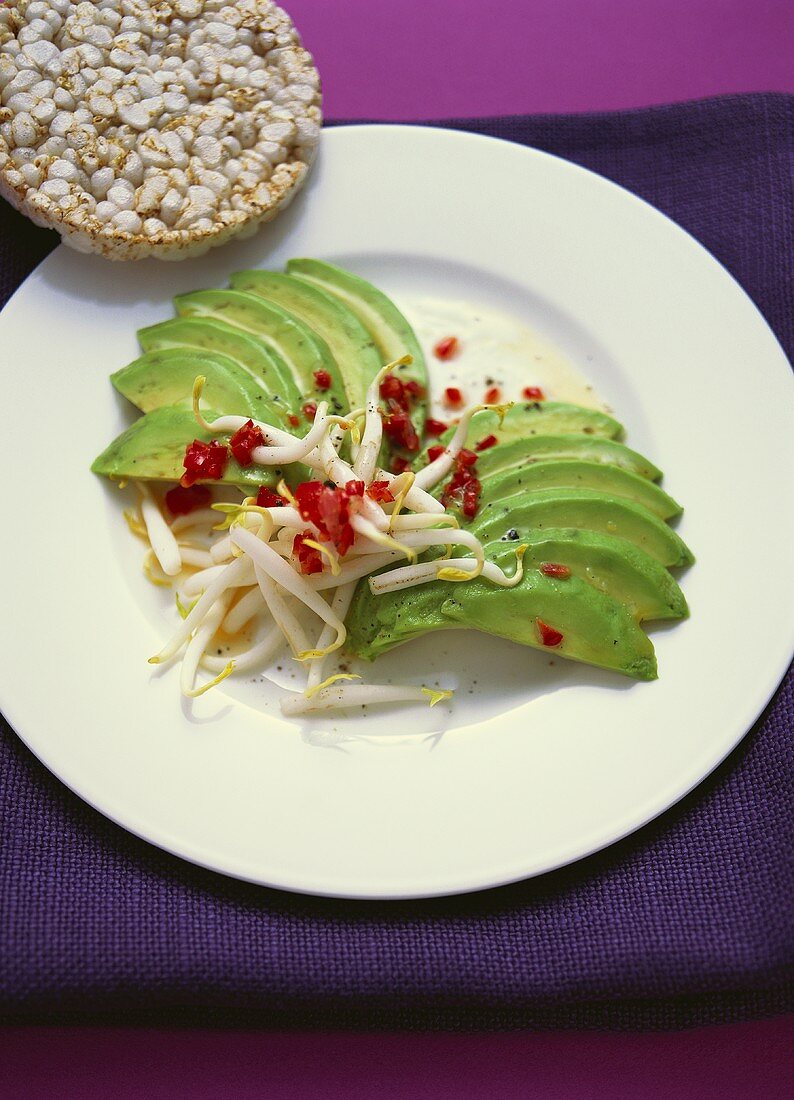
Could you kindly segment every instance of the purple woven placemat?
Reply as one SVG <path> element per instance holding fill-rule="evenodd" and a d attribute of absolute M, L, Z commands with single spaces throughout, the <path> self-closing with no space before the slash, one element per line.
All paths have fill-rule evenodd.
<path fill-rule="evenodd" d="M 285 1027 L 661 1027 L 735 1020 L 789 1009 L 794 972 L 790 915 L 794 877 L 791 796 L 793 692 L 790 675 L 764 716 L 736 751 L 701 787 L 653 824 L 600 854 L 538 879 L 474 895 L 411 903 L 346 902 L 289 895 L 243 884 L 188 865 L 128 835 L 81 802 L 45 771 L 5 725 L 0 739 L 0 1014 L 14 1021 L 194 1022 Z M 448 123 L 539 147 L 594 169 L 650 200 L 700 239 L 735 275 L 766 316 L 791 358 L 794 351 L 794 97 L 768 94 L 734 97 L 612 114 L 524 117 Z M 56 240 L 0 207 L 0 290 L 5 298 Z M 752 399 L 752 363 L 748 363 L 748 399 Z M 5 645 L 14 643 L 6 622 Z"/>

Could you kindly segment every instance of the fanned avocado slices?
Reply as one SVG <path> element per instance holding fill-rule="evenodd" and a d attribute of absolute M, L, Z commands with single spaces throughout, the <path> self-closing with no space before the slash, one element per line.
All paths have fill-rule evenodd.
<path fill-rule="evenodd" d="M 264 422 L 273 417 L 279 420 L 283 411 L 269 400 L 265 388 L 235 361 L 217 352 L 207 352 L 179 346 L 148 352 L 111 376 L 111 381 L 117 390 L 144 412 L 167 405 L 191 406 L 193 385 L 196 377 L 202 375 L 206 380 L 202 395 L 202 403 L 231 415 L 243 415 Z"/>
<path fill-rule="evenodd" d="M 564 434 L 549 434 L 508 440 L 480 453 L 477 462 L 478 476 L 482 479 L 502 471 L 554 460 L 572 460 L 603 463 L 621 468 L 652 481 L 658 481 L 662 476 L 662 471 L 646 458 L 623 444 L 611 439 L 590 435 Z"/>
<path fill-rule="evenodd" d="M 664 521 L 681 513 L 681 506 L 653 482 L 619 467 L 600 463 L 572 460 L 556 460 L 509 468 L 489 475 L 481 479 L 484 493 L 489 500 L 503 501 L 516 495 L 532 491 L 559 488 L 583 488 L 592 489 L 642 505 Z"/>
<path fill-rule="evenodd" d="M 622 425 L 608 414 L 559 401 L 515 403 L 503 416 L 486 409 L 472 417 L 465 445 L 471 449 L 491 435 L 497 441 L 478 453 L 476 471 L 482 490 L 477 514 L 460 522 L 480 539 L 487 557 L 510 574 L 516 567 L 516 548 L 524 546 L 523 579 L 511 590 L 486 581 L 434 582 L 374 597 L 366 580 L 359 584 L 347 622 L 349 649 L 368 659 L 430 630 L 469 627 L 545 650 L 539 620 L 563 636 L 550 652 L 645 680 L 657 675 L 653 646 L 639 625 L 646 620 L 683 618 L 689 613 L 684 595 L 666 568 L 691 563 L 693 554 L 665 521 L 681 513 L 681 507 L 656 484 L 663 474 L 650 460 L 621 443 Z M 193 440 L 228 442 L 228 435 L 210 435 L 199 426 L 190 407 L 195 376 L 205 377 L 201 411 L 208 420 L 226 413 L 295 427 L 304 403 L 327 397 L 335 413 L 363 406 L 367 384 L 384 363 L 410 352 L 414 363 L 399 368 L 399 378 L 427 386 L 426 366 L 415 335 L 403 315 L 380 291 L 355 275 L 322 261 L 299 259 L 289 262 L 287 274 L 263 271 L 240 272 L 232 277 L 232 289 L 200 291 L 174 299 L 179 316 L 139 332 L 143 355 L 111 376 L 115 388 L 145 413 L 96 459 L 91 469 L 107 477 L 178 481 L 186 449 Z M 241 468 L 231 454 L 223 480 L 251 493 L 260 485 L 304 481 L 310 472 L 299 464 L 274 470 L 255 465 Z M 410 413 L 418 428 L 424 423 L 427 402 L 420 399 Z M 326 372 L 331 386 L 317 385 L 317 371 Z M 414 463 L 418 469 L 428 460 L 426 449 Z M 455 429 L 451 427 L 440 439 L 447 444 Z"/>
<path fill-rule="evenodd" d="M 130 479 L 178 481 L 184 472 L 183 460 L 186 448 L 194 439 L 208 442 L 213 439 L 226 439 L 207 432 L 198 425 L 190 409 L 178 406 L 163 406 L 143 415 L 111 443 L 94 462 L 91 468 L 93 472 L 115 479 Z M 231 455 L 222 482 L 255 490 L 259 485 L 275 485 L 285 471 L 253 465 L 243 469 Z M 218 416 L 217 412 L 206 409 L 205 414 L 210 420 Z"/>
<path fill-rule="evenodd" d="M 286 364 L 300 393 L 308 400 L 328 400 L 330 411 L 339 414 L 348 410 L 341 372 L 326 342 L 301 320 L 281 307 L 260 297 L 237 290 L 204 290 L 176 297 L 174 304 L 179 316 L 210 318 L 238 328 L 261 341 Z M 315 374 L 324 371 L 330 384 L 319 387 Z"/>
<path fill-rule="evenodd" d="M 428 390 L 428 373 L 422 349 L 409 322 L 388 297 L 366 280 L 332 264 L 314 259 L 296 258 L 287 263 L 288 274 L 302 280 L 335 297 L 353 312 L 371 335 L 384 364 L 398 359 L 407 353 L 412 356 L 412 363 L 400 369 L 401 381 L 415 380 L 427 394 Z M 418 432 L 422 432 L 426 414 L 426 402 L 420 400 L 413 410 L 412 417 Z"/>
<path fill-rule="evenodd" d="M 304 322 L 328 345 L 341 373 L 350 409 L 363 407 L 367 386 L 382 365 L 380 355 L 370 334 L 352 311 L 331 295 L 303 281 L 281 273 L 262 270 L 254 270 L 235 273 L 230 280 L 234 289 L 256 295 L 283 308 Z"/>
<path fill-rule="evenodd" d="M 466 626 L 543 650 L 537 619 L 563 634 L 561 645 L 544 651 L 623 673 L 640 681 L 656 678 L 656 662 L 652 645 L 627 606 L 575 576 L 563 581 L 550 578 L 531 568 L 514 589 L 503 589 L 481 579 L 459 583 L 438 581 L 373 597 L 366 582 L 359 584 L 347 620 L 349 649 L 359 656 L 371 661 L 396 646 L 432 630 Z M 510 573 L 515 563 L 515 549 L 488 547 L 488 557 Z"/>
<path fill-rule="evenodd" d="M 517 495 L 505 500 L 485 502 L 470 525 L 470 530 L 483 542 L 509 538 L 519 542 L 532 542 L 534 536 L 549 527 L 579 527 L 626 539 L 655 558 L 665 566 L 687 565 L 693 561 L 693 556 L 681 538 L 665 523 L 641 505 L 590 489 L 546 489 Z"/>
<path fill-rule="evenodd" d="M 270 402 L 283 410 L 282 420 L 288 413 L 298 410 L 301 404 L 301 394 L 284 360 L 254 337 L 232 326 L 213 319 L 177 317 L 140 330 L 137 336 L 144 352 L 169 348 L 196 349 L 201 351 L 218 352 L 232 359 L 262 385 Z"/>

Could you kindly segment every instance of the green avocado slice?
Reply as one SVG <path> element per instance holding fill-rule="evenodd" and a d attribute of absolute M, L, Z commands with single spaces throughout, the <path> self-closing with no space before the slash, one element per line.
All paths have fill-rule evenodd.
<path fill-rule="evenodd" d="M 527 467 L 534 463 L 555 460 L 573 460 L 602 463 L 619 467 L 652 481 L 660 480 L 663 472 L 646 458 L 623 444 L 613 440 L 591 435 L 562 434 L 535 435 L 526 439 L 515 439 L 501 443 L 480 453 L 477 464 L 478 475 L 482 480 L 504 470 Z"/>
<path fill-rule="evenodd" d="M 196 376 L 201 375 L 206 379 L 201 401 L 216 409 L 223 409 L 227 415 L 241 415 L 261 421 L 281 420 L 281 409 L 267 400 L 267 393 L 255 379 L 235 361 L 219 353 L 172 347 L 148 352 L 111 376 L 111 382 L 119 392 L 144 412 L 167 405 L 191 406 L 193 384 Z"/>
<path fill-rule="evenodd" d="M 373 597 L 366 581 L 359 583 L 346 623 L 348 627 L 348 647 L 361 658 L 372 660 L 392 648 L 432 630 L 454 627 L 469 627 L 506 638 L 553 654 L 623 673 L 640 681 L 656 678 L 656 662 L 652 644 L 631 613 L 623 604 L 574 575 L 565 581 L 550 578 L 535 570 L 527 570 L 521 582 L 513 589 L 501 588 L 483 580 L 458 583 L 438 581 Z M 536 622 L 538 618 L 564 635 L 560 645 L 551 649 L 542 646 Z M 489 548 L 489 557 L 509 572 L 514 567 L 514 549 Z"/>
<path fill-rule="evenodd" d="M 500 541 L 503 537 L 516 538 L 508 533 L 517 532 L 517 541 L 530 543 L 548 527 L 575 527 L 598 531 L 628 540 L 668 567 L 690 564 L 694 559 L 686 544 L 669 526 L 641 505 L 594 490 L 581 488 L 573 489 L 560 488 L 534 491 L 483 504 L 469 527 L 481 542 Z"/>
<path fill-rule="evenodd" d="M 302 280 L 332 295 L 350 309 L 369 332 L 380 353 L 383 363 L 391 362 L 409 353 L 414 361 L 402 370 L 400 376 L 402 380 L 415 380 L 428 393 L 428 373 L 422 349 L 409 322 L 389 298 L 366 280 L 332 264 L 314 259 L 297 258 L 289 261 L 286 267 L 288 274 Z M 418 432 L 422 432 L 426 415 L 426 402 L 419 401 L 413 411 L 412 418 Z"/>
<path fill-rule="evenodd" d="M 643 506 L 664 520 L 680 514 L 682 510 L 681 506 L 653 482 L 619 467 L 596 462 L 569 460 L 557 460 L 510 468 L 482 478 L 483 501 L 501 501 L 509 497 L 531 491 L 555 488 L 588 488 L 632 501 Z"/>
<path fill-rule="evenodd" d="M 340 370 L 350 409 L 363 407 L 368 384 L 383 364 L 370 334 L 352 311 L 331 295 L 303 281 L 281 273 L 263 270 L 237 272 L 230 279 L 233 289 L 255 295 L 279 306 L 295 316 L 312 329 L 327 345 Z"/>
<path fill-rule="evenodd" d="M 260 340 L 288 366 L 298 389 L 307 400 L 327 400 L 331 412 L 339 414 L 346 411 L 346 397 L 341 374 L 328 346 L 308 325 L 282 308 L 255 295 L 235 290 L 205 290 L 179 296 L 174 301 L 177 312 L 181 317 L 203 317 L 220 321 L 245 331 Z M 326 371 L 332 384 L 322 391 L 318 389 L 314 374 L 318 371 Z"/>
<path fill-rule="evenodd" d="M 544 562 L 566 565 L 572 574 L 627 606 L 638 621 L 680 619 L 688 616 L 688 607 L 684 595 L 675 579 L 659 561 L 627 540 L 614 535 L 580 528 L 545 528 L 533 540 L 525 552 L 523 560 L 524 569 L 538 569 Z M 486 557 L 492 557 L 495 547 L 506 545 L 501 542 L 486 546 Z"/>
<path fill-rule="evenodd" d="M 604 413 L 580 406 L 558 402 L 532 402 L 513 404 L 507 411 L 501 421 L 498 414 L 492 410 L 482 410 L 474 414 L 470 422 L 465 445 L 473 449 L 477 443 L 490 436 L 495 436 L 500 445 L 516 440 L 527 441 L 537 436 L 580 434 L 590 437 L 600 437 L 614 439 L 623 434 L 623 427 L 618 421 Z M 455 427 L 451 426 L 435 443 L 447 444 L 455 433 Z M 427 462 L 426 451 L 418 458 L 415 465 L 420 466 Z"/>
<path fill-rule="evenodd" d="M 220 353 L 232 359 L 265 388 L 268 400 L 283 411 L 283 417 L 300 410 L 302 399 L 291 373 L 283 360 L 256 338 L 228 324 L 212 319 L 176 317 L 138 331 L 138 338 L 144 352 L 176 347 Z"/>
<path fill-rule="evenodd" d="M 226 438 L 208 433 L 198 425 L 191 410 L 180 406 L 164 406 L 152 410 L 139 418 L 98 456 L 91 468 L 94 473 L 117 479 L 163 480 L 178 481 L 184 472 L 183 460 L 186 447 L 195 439 L 207 442 L 215 438 L 225 442 Z M 225 475 L 220 481 L 254 489 L 260 485 L 274 485 L 286 472 L 282 470 L 254 465 L 243 468 L 230 456 Z M 203 410 L 208 419 L 212 419 L 220 415 L 212 410 Z"/>

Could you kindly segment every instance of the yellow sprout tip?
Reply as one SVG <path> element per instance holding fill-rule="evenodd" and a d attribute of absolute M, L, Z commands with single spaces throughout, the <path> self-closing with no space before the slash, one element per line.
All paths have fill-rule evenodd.
<path fill-rule="evenodd" d="M 236 663 L 231 659 L 223 670 L 215 677 L 200 687 L 191 689 L 183 693 L 188 697 L 197 698 L 204 694 L 227 678 L 233 671 Z"/>
<path fill-rule="evenodd" d="M 161 663 L 161 658 L 155 655 L 149 658 L 147 663 L 153 665 L 157 665 Z"/>
<path fill-rule="evenodd" d="M 452 690 L 434 689 L 426 687 L 422 687 L 421 692 L 429 697 L 431 708 L 441 701 L 451 698 L 453 694 Z"/>
<path fill-rule="evenodd" d="M 330 686 L 334 683 L 340 681 L 348 681 L 357 679 L 361 679 L 360 675 L 339 673 L 330 676 L 318 684 L 305 690 L 304 694 L 307 699 L 312 697 L 320 691 Z"/>
<path fill-rule="evenodd" d="M 469 571 L 449 567 L 439 570 L 436 578 L 443 581 L 458 582 L 468 581 L 475 578 L 478 574 L 476 571 Z"/>

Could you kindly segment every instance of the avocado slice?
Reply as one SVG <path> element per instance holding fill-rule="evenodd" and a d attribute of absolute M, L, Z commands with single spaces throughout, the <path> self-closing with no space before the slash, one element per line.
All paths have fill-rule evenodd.
<path fill-rule="evenodd" d="M 659 561 L 627 540 L 614 535 L 580 528 L 544 528 L 542 532 L 535 534 L 523 557 L 524 569 L 537 569 L 544 563 L 555 563 L 567 566 L 572 574 L 627 606 L 638 621 L 680 619 L 688 616 L 688 607 L 683 593 L 674 578 Z M 486 547 L 486 556 L 492 557 L 494 543 Z"/>
<path fill-rule="evenodd" d="M 401 380 L 414 380 L 428 393 L 428 373 L 422 349 L 410 324 L 389 298 L 369 282 L 335 265 L 315 259 L 297 258 L 289 261 L 286 266 L 288 274 L 302 280 L 335 297 L 353 312 L 371 335 L 384 363 L 392 362 L 407 353 L 412 356 L 412 363 L 401 369 Z M 422 433 L 426 412 L 426 402 L 417 402 L 412 417 L 418 432 Z"/>
<path fill-rule="evenodd" d="M 255 295 L 235 290 L 205 290 L 178 296 L 174 301 L 177 312 L 181 317 L 202 317 L 220 321 L 240 329 L 259 339 L 287 365 L 300 392 L 307 398 L 328 400 L 331 411 L 338 414 L 346 411 L 346 397 L 341 374 L 328 346 L 312 329 L 297 317 L 278 306 Z M 322 391 L 318 390 L 314 373 L 325 370 L 331 379 L 331 386 Z"/>
<path fill-rule="evenodd" d="M 477 464 L 478 475 L 481 480 L 504 470 L 527 467 L 534 463 L 555 460 L 573 460 L 603 463 L 621 468 L 652 481 L 660 480 L 663 472 L 646 458 L 618 441 L 590 435 L 570 435 L 551 434 L 533 436 L 526 439 L 514 439 L 499 444 L 480 453 Z"/>
<path fill-rule="evenodd" d="M 283 410 L 283 417 L 300 409 L 302 402 L 301 395 L 287 366 L 283 360 L 256 338 L 220 321 L 201 318 L 184 318 L 176 317 L 138 331 L 138 338 L 144 353 L 172 347 L 193 348 L 205 352 L 218 352 L 232 359 L 262 385 L 269 401 Z"/>
<path fill-rule="evenodd" d="M 281 420 L 280 406 L 268 403 L 266 390 L 235 361 L 217 352 L 206 352 L 178 347 L 170 347 L 148 352 L 111 376 L 111 382 L 117 390 L 144 413 L 165 405 L 191 406 L 193 384 L 197 375 L 207 378 L 201 401 L 230 415 L 243 415 L 262 421 Z"/>
<path fill-rule="evenodd" d="M 653 482 L 616 466 L 600 463 L 568 459 L 536 463 L 507 469 L 482 478 L 483 500 L 497 501 L 530 491 L 557 488 L 589 488 L 640 504 L 664 521 L 683 512 L 681 506 Z"/>
<path fill-rule="evenodd" d="M 518 537 L 515 541 L 530 543 L 548 527 L 575 527 L 598 531 L 628 540 L 668 567 L 690 564 L 694 559 L 686 544 L 669 526 L 641 505 L 608 494 L 585 488 L 556 488 L 528 492 L 482 505 L 469 527 L 483 543 L 507 538 L 516 539 L 508 533 L 515 531 Z"/>
<path fill-rule="evenodd" d="M 263 270 L 252 270 L 233 274 L 230 281 L 234 289 L 255 295 L 283 308 L 310 327 L 328 346 L 341 374 L 350 409 L 363 407 L 368 384 L 383 364 L 370 334 L 352 311 L 331 295 L 303 281 L 281 273 Z"/>
<path fill-rule="evenodd" d="M 623 434 L 623 427 L 617 420 L 597 410 L 560 402 L 530 402 L 511 405 L 501 420 L 497 412 L 489 409 L 477 412 L 471 419 L 465 445 L 469 448 L 474 448 L 478 442 L 492 435 L 502 444 L 516 440 L 529 440 L 536 436 L 579 434 L 587 436 L 614 439 Z M 455 430 L 454 424 L 434 443 L 447 444 L 453 437 Z M 415 466 L 419 467 L 427 462 L 426 450 L 417 459 Z"/>
<path fill-rule="evenodd" d="M 139 418 L 98 456 L 91 468 L 94 473 L 117 479 L 163 480 L 178 481 L 184 472 L 183 460 L 186 447 L 194 440 L 208 441 L 227 438 L 207 432 L 198 425 L 191 410 L 180 406 L 164 406 L 152 410 Z M 275 485 L 284 474 L 284 470 L 253 465 L 243 469 L 231 455 L 222 482 L 238 485 L 244 488 L 254 489 L 261 485 Z M 203 410 L 208 419 L 213 419 L 220 414 L 211 410 Z"/>
<path fill-rule="evenodd" d="M 470 627 L 558 655 L 622 673 L 641 681 L 656 678 L 656 662 L 652 644 L 631 613 L 622 603 L 575 576 L 561 582 L 530 568 L 515 589 L 501 588 L 481 579 L 458 583 L 438 581 L 373 597 L 366 581 L 359 583 L 347 620 L 349 649 L 364 659 L 373 660 L 393 647 L 432 630 L 454 627 Z M 537 618 L 564 634 L 560 645 L 549 650 L 542 645 L 535 622 Z M 488 556 L 509 573 L 515 560 L 515 549 L 490 547 Z"/>

